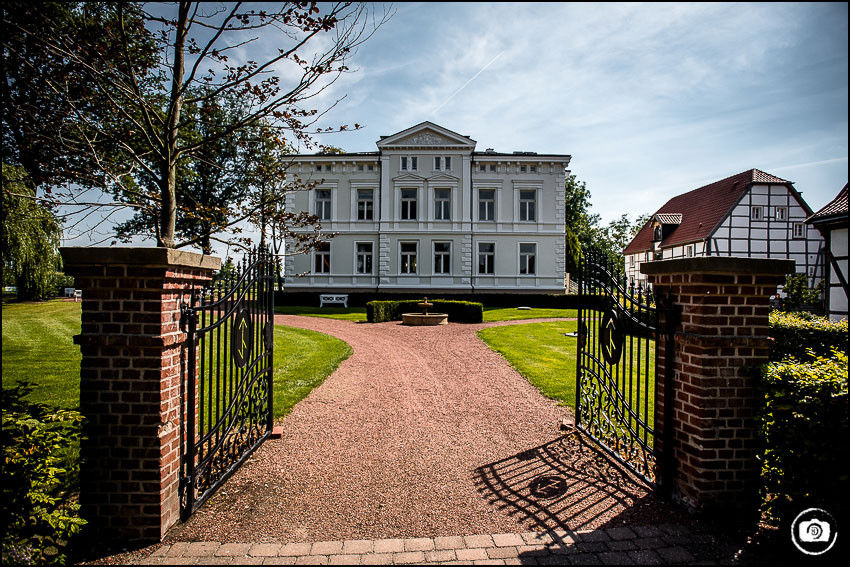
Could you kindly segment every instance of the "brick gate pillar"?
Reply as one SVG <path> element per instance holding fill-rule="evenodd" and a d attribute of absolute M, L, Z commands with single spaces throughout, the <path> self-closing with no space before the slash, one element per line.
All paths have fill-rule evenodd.
<path fill-rule="evenodd" d="M 185 335 L 180 328 L 180 302 L 187 301 L 190 290 L 209 281 L 222 262 L 218 258 L 163 248 L 62 248 L 65 271 L 75 277 L 76 288 L 82 289 L 82 328 L 75 340 L 81 351 L 80 409 L 85 419 L 81 444 L 80 499 L 83 517 L 89 521 L 89 535 L 102 541 L 158 541 L 179 517 L 179 483 L 182 393 L 181 368 L 185 362 Z"/>
<path fill-rule="evenodd" d="M 668 352 L 667 337 L 658 337 L 656 425 L 662 433 L 661 450 L 665 452 L 664 442 L 671 444 L 672 460 L 662 459 L 661 482 L 674 498 L 693 510 L 714 513 L 744 512 L 756 510 L 761 466 L 756 458 L 760 445 L 757 420 L 760 401 L 756 389 L 758 375 L 750 370 L 767 362 L 772 340 L 769 336 L 769 298 L 794 268 L 793 260 L 716 257 L 701 257 L 642 263 L 641 271 L 659 292 L 669 294 L 675 311 L 681 310 L 680 321 L 674 336 L 673 353 Z M 671 379 L 673 412 L 665 421 L 664 386 L 665 367 L 671 362 L 674 369 Z"/>

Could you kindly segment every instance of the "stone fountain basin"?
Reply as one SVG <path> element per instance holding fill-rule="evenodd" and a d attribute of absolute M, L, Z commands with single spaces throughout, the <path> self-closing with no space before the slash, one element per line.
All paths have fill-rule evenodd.
<path fill-rule="evenodd" d="M 417 313 L 402 313 L 402 324 L 413 326 L 427 326 L 446 325 L 448 321 L 448 315 L 444 313 L 431 313 L 427 314 Z"/>

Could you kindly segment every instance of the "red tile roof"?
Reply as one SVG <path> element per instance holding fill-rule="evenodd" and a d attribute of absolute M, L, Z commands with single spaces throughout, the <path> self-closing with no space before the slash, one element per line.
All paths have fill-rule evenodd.
<path fill-rule="evenodd" d="M 653 216 L 660 215 L 681 214 L 681 223 L 667 234 L 661 246 L 669 246 L 702 240 L 709 236 L 753 183 L 785 184 L 793 189 L 790 182 L 756 169 L 752 169 L 674 197 L 659 209 Z M 625 249 L 623 253 L 628 254 L 651 249 L 653 234 L 651 222 L 647 222 Z"/>
<path fill-rule="evenodd" d="M 848 186 L 846 183 L 845 186 L 833 200 L 816 213 L 808 218 L 806 222 L 817 223 L 838 216 L 842 215 L 846 218 L 848 214 Z"/>

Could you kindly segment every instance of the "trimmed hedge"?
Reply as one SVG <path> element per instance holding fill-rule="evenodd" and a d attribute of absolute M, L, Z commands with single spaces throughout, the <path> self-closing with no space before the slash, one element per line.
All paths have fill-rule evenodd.
<path fill-rule="evenodd" d="M 372 323 L 377 323 L 402 319 L 402 313 L 421 313 L 421 308 L 417 304 L 423 302 L 422 298 L 415 300 L 393 301 L 371 301 L 367 303 L 367 322 Z M 437 299 L 428 301 L 435 305 L 428 311 L 448 314 L 448 320 L 453 322 L 468 323 L 479 323 L 483 321 L 483 303 Z"/>
<path fill-rule="evenodd" d="M 762 383 L 764 398 L 761 425 L 765 448 L 762 471 L 767 510 L 774 516 L 787 521 L 792 510 L 801 510 L 811 506 L 825 508 L 835 516 L 843 514 L 844 498 L 848 489 L 848 472 L 843 455 L 850 430 L 848 423 L 848 358 L 846 352 L 834 351 L 832 358 L 818 357 L 806 364 L 793 361 L 777 362 L 766 365 Z"/>
<path fill-rule="evenodd" d="M 769 316 L 770 326 L 770 334 L 775 340 L 774 344 L 771 349 L 770 360 L 779 362 L 789 356 L 801 361 L 809 361 L 817 357 L 830 357 L 834 349 L 847 353 L 848 335 L 848 323 L 846 319 L 837 321 L 803 312 L 792 312 L 772 311 Z"/>

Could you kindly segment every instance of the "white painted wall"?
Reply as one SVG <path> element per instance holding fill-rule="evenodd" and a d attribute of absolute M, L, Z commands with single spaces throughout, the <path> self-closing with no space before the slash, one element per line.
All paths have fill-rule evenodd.
<path fill-rule="evenodd" d="M 324 289 L 380 289 L 390 291 L 435 289 L 463 292 L 474 290 L 499 291 L 532 291 L 559 293 L 564 291 L 564 169 L 569 159 L 540 156 L 472 156 L 472 149 L 455 146 L 418 148 L 407 145 L 397 148 L 383 147 L 379 156 L 297 156 L 293 174 L 304 180 L 322 180 L 317 189 L 330 189 L 332 196 L 332 219 L 322 225 L 324 231 L 339 234 L 331 240 L 331 271 L 329 275 L 313 273 L 313 253 L 287 257 L 285 261 L 286 287 L 291 290 Z M 373 275 L 355 274 L 356 242 L 374 242 Z M 433 247 L 435 242 L 451 242 L 451 273 L 446 275 L 433 273 Z M 495 242 L 495 275 L 478 275 L 478 242 Z M 375 190 L 374 221 L 357 221 L 357 188 Z M 417 242 L 417 274 L 400 274 L 400 242 Z M 478 216 L 478 199 L 481 188 L 496 190 L 495 217 L 493 221 L 479 221 Z M 519 243 L 536 243 L 536 275 L 519 274 Z M 401 189 L 415 189 L 417 193 L 417 220 L 401 220 Z M 435 219 L 435 192 L 438 188 L 451 191 L 451 219 L 446 221 Z M 296 192 L 287 210 L 315 212 L 315 190 Z M 535 219 L 527 222 L 520 219 L 519 204 L 520 191 L 534 191 L 536 196 Z M 401 156 L 407 157 L 408 170 L 401 170 Z M 441 169 L 435 169 L 434 157 L 441 157 Z M 373 165 L 373 171 L 360 171 L 360 165 Z M 417 169 L 411 169 L 413 156 L 417 158 Z M 445 156 L 450 158 L 450 167 L 445 169 Z"/>

